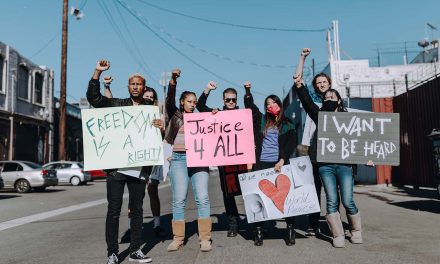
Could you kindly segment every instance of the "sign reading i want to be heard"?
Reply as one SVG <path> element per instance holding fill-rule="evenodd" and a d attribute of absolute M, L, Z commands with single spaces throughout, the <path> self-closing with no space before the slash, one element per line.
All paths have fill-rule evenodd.
<path fill-rule="evenodd" d="M 318 137 L 317 158 L 318 162 L 357 164 L 365 164 L 370 160 L 379 165 L 394 165 L 396 166 L 400 164 L 399 117 L 399 113 L 370 113 L 348 112 L 319 112 L 318 129 Z"/>
<path fill-rule="evenodd" d="M 164 162 L 162 136 L 160 130 L 152 125 L 153 119 L 160 119 L 159 110 L 158 106 L 128 106 L 124 107 L 116 107 L 92 109 L 85 109 L 81 110 L 82 120 L 84 151 L 84 170 L 139 167 L 140 166 L 163 165 Z"/>

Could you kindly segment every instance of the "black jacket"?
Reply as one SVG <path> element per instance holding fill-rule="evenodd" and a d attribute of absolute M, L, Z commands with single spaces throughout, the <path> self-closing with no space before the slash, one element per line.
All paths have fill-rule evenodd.
<path fill-rule="evenodd" d="M 293 124 L 289 119 L 285 118 L 282 122 L 278 137 L 279 155 L 279 159 L 284 158 L 284 164 L 288 164 L 290 156 L 291 156 L 296 148 L 297 144 L 297 139 L 296 130 Z M 265 117 L 254 103 L 253 98 L 251 94 L 247 94 L 244 98 L 245 107 L 251 109 L 252 111 L 254 130 L 254 137 L 256 149 L 256 157 L 257 163 L 260 159 L 262 150 L 262 146 L 264 137 Z"/>
<path fill-rule="evenodd" d="M 167 125 L 166 123 L 165 139 L 169 144 L 173 145 L 176 137 L 181 126 L 184 124 L 183 119 L 183 114 L 180 110 L 176 105 L 176 85 L 169 84 L 167 94 L 165 105 L 166 109 L 166 113 L 168 118 Z"/>

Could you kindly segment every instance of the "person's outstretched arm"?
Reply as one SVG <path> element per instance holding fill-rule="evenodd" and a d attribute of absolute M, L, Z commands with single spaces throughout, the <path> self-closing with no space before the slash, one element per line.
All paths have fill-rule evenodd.
<path fill-rule="evenodd" d="M 212 112 L 214 109 L 207 106 L 206 103 L 208 97 L 210 92 L 213 90 L 215 90 L 217 86 L 215 82 L 211 81 L 207 84 L 207 85 L 203 92 L 199 97 L 197 102 L 196 107 L 199 112 Z"/>
<path fill-rule="evenodd" d="M 105 76 L 103 77 L 104 83 L 104 96 L 108 98 L 113 98 L 112 93 L 110 87 L 111 82 L 113 81 L 113 77 L 111 76 Z"/>
<path fill-rule="evenodd" d="M 176 92 L 177 80 L 180 76 L 181 72 L 180 69 L 173 69 L 171 78 L 169 82 L 166 100 L 166 109 L 168 118 L 170 119 L 178 109 L 176 105 L 176 101 L 175 96 L 176 98 Z"/>
<path fill-rule="evenodd" d="M 102 72 L 108 70 L 110 67 L 110 62 L 106 60 L 101 60 L 97 62 L 96 67 L 91 80 L 90 79 L 87 91 L 87 99 L 90 104 L 94 107 L 97 108 L 105 107 L 109 107 L 111 106 L 110 99 L 104 96 L 100 93 L 100 81 L 99 83 L 100 76 Z"/>

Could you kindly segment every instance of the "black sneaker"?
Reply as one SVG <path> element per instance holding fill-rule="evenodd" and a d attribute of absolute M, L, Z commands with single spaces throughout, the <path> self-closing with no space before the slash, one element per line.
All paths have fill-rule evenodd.
<path fill-rule="evenodd" d="M 147 257 L 140 249 L 135 252 L 131 254 L 130 253 L 129 261 L 132 261 L 140 263 L 148 263 L 152 262 L 152 258 L 148 257 Z"/>
<path fill-rule="evenodd" d="M 167 235 L 165 231 L 161 226 L 158 226 L 154 228 L 154 233 L 156 237 L 166 237 Z"/>
<path fill-rule="evenodd" d="M 112 255 L 108 256 L 107 260 L 107 264 L 119 264 L 119 262 L 116 254 L 113 253 Z"/>
<path fill-rule="evenodd" d="M 320 235 L 320 231 L 319 227 L 309 227 L 307 230 L 305 235 L 308 236 L 314 236 L 316 237 Z"/>

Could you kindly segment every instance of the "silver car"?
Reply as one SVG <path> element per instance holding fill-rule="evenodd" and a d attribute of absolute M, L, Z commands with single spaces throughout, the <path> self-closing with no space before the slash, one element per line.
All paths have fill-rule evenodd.
<path fill-rule="evenodd" d="M 26 161 L 0 161 L 0 165 L 1 175 L 3 179 L 5 188 L 14 188 L 20 193 L 24 193 L 28 192 L 33 188 L 36 190 L 44 190 L 48 186 L 54 186 L 58 185 L 58 181 L 55 170 L 45 170 L 39 165 L 35 163 Z"/>
<path fill-rule="evenodd" d="M 91 181 L 91 177 L 89 173 L 83 170 L 83 166 L 80 162 L 72 161 L 54 161 L 56 162 L 51 162 L 44 165 L 43 164 L 43 168 L 49 170 L 56 170 L 58 179 L 60 184 L 71 184 L 76 186 L 87 183 L 89 181 Z"/>

